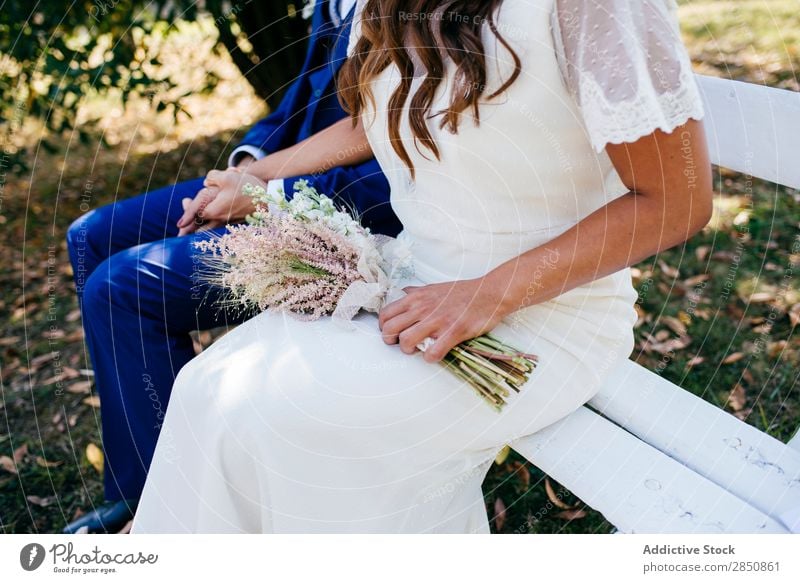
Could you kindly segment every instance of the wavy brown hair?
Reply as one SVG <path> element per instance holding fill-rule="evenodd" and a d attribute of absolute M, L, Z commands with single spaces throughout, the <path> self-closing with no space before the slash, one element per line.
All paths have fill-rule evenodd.
<path fill-rule="evenodd" d="M 426 123 L 426 119 L 441 115 L 440 127 L 457 134 L 461 113 L 468 108 L 472 110 L 475 120 L 479 123 L 479 101 L 486 89 L 486 59 L 481 34 L 481 26 L 487 25 L 498 40 L 511 53 L 514 63 L 514 71 L 497 90 L 488 95 L 490 99 L 505 91 L 520 75 L 520 59 L 495 26 L 494 15 L 502 0 L 367 0 L 361 16 L 361 34 L 354 48 L 353 55 L 345 62 L 338 76 L 339 97 L 345 110 L 356 120 L 368 101 L 374 107 L 375 103 L 369 87 L 369 81 L 391 64 L 396 65 L 402 78 L 387 104 L 389 137 L 392 147 L 414 176 L 413 164 L 401 140 L 399 130 L 403 108 L 408 100 L 415 69 L 408 49 L 414 51 L 425 71 L 424 80 L 410 99 L 409 120 L 417 151 L 421 143 L 439 160 L 440 154 Z M 444 78 L 445 59 L 451 59 L 456 67 L 452 99 L 447 109 L 431 114 L 430 110 L 436 90 Z"/>

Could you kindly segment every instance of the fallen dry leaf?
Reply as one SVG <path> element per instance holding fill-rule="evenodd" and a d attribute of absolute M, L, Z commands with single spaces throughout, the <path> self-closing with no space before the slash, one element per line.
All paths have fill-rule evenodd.
<path fill-rule="evenodd" d="M 102 473 L 104 465 L 104 456 L 102 450 L 98 446 L 93 443 L 89 443 L 86 448 L 86 455 L 87 459 L 92 466 L 96 469 L 98 473 Z"/>
<path fill-rule="evenodd" d="M 675 297 L 681 297 L 686 295 L 686 291 L 681 286 L 669 285 L 663 282 L 658 282 L 657 288 L 665 295 Z"/>
<path fill-rule="evenodd" d="M 37 496 L 33 495 L 29 495 L 25 498 L 31 503 L 41 507 L 48 507 L 51 503 L 55 501 L 56 497 L 52 496 L 44 498 Z"/>
<path fill-rule="evenodd" d="M 798 326 L 800 323 L 800 303 L 797 303 L 792 306 L 788 312 L 788 316 L 790 320 L 792 327 Z"/>
<path fill-rule="evenodd" d="M 5 456 L 0 456 L 0 468 L 10 473 L 17 474 L 17 470 L 16 465 L 13 459 L 9 457 L 4 455 Z"/>
<path fill-rule="evenodd" d="M 775 292 L 755 292 L 747 298 L 741 298 L 745 301 L 751 303 L 765 303 L 774 301 L 776 298 Z"/>
<path fill-rule="evenodd" d="M 80 373 L 75 369 L 71 367 L 65 366 L 62 369 L 62 374 L 65 380 L 69 380 L 80 377 Z"/>
<path fill-rule="evenodd" d="M 746 401 L 746 396 L 744 388 L 741 384 L 737 383 L 736 384 L 728 396 L 727 403 L 733 411 L 740 411 L 744 408 Z"/>
<path fill-rule="evenodd" d="M 681 276 L 679 270 L 669 265 L 665 262 L 659 258 L 658 264 L 664 274 L 671 278 L 677 278 Z"/>
<path fill-rule="evenodd" d="M 684 280 L 684 285 L 687 287 L 693 287 L 703 282 L 707 281 L 711 279 L 711 275 L 707 273 L 696 275 L 688 278 Z"/>
<path fill-rule="evenodd" d="M 695 355 L 687 362 L 687 367 L 692 367 L 701 364 L 705 361 L 705 357 Z"/>
<path fill-rule="evenodd" d="M 74 394 L 82 394 L 89 393 L 92 385 L 92 381 L 88 380 L 84 380 L 73 383 L 67 387 L 67 391 Z"/>
<path fill-rule="evenodd" d="M 583 518 L 587 515 L 586 511 L 582 509 L 572 509 L 568 510 L 564 510 L 555 514 L 555 518 L 560 518 L 568 520 L 574 520 L 578 519 Z"/>
<path fill-rule="evenodd" d="M 701 309 L 695 309 L 694 314 L 694 315 L 707 321 L 711 318 L 711 311 L 708 309 L 705 308 Z"/>
<path fill-rule="evenodd" d="M 40 367 L 44 364 L 53 360 L 58 356 L 58 352 L 50 352 L 39 356 L 34 358 L 30 362 L 29 368 L 36 369 Z"/>
<path fill-rule="evenodd" d="M 498 453 L 495 459 L 495 463 L 498 465 L 502 465 L 508 457 L 510 453 L 510 449 L 508 445 L 505 445 Z"/>
<path fill-rule="evenodd" d="M 769 334 L 771 331 L 773 326 L 771 322 L 767 322 L 763 324 L 758 326 L 757 326 L 752 329 L 753 332 L 759 334 Z"/>
<path fill-rule="evenodd" d="M 495 517 L 494 517 L 496 529 L 497 531 L 501 531 L 504 525 L 506 517 L 506 506 L 500 498 L 495 499 L 494 509 Z"/>
<path fill-rule="evenodd" d="M 744 311 L 735 303 L 729 302 L 725 308 L 731 316 L 732 316 L 737 320 L 741 321 L 744 317 Z"/>
<path fill-rule="evenodd" d="M 735 363 L 742 359 L 746 356 L 743 352 L 734 352 L 729 355 L 722 360 L 722 364 L 730 364 Z"/>
<path fill-rule="evenodd" d="M 695 250 L 695 255 L 698 261 L 704 261 L 710 252 L 712 248 L 708 245 L 700 245 Z"/>
<path fill-rule="evenodd" d="M 63 461 L 49 461 L 44 458 L 40 456 L 36 456 L 35 460 L 37 464 L 41 467 L 48 468 L 53 467 L 57 467 L 63 464 Z"/>
<path fill-rule="evenodd" d="M 770 358 L 774 359 L 780 357 L 786 349 L 787 343 L 786 339 L 773 342 L 769 342 L 767 346 L 767 354 Z"/>
<path fill-rule="evenodd" d="M 686 348 L 691 343 L 692 339 L 688 335 L 680 338 L 673 338 L 660 342 L 654 342 L 648 341 L 644 347 L 646 352 L 656 352 L 663 355 Z"/>
<path fill-rule="evenodd" d="M 86 398 L 82 400 L 82 404 L 83 403 L 90 406 L 95 408 L 99 408 L 100 406 L 100 400 L 98 396 L 94 395 L 91 396 Z"/>
<path fill-rule="evenodd" d="M 675 333 L 679 336 L 684 336 L 687 332 L 687 328 L 685 324 L 679 319 L 674 317 L 668 316 L 663 316 L 660 318 L 660 322 L 667 326 Z"/>
<path fill-rule="evenodd" d="M 728 261 L 733 260 L 737 255 L 733 252 L 724 250 L 714 252 L 711 256 L 711 259 L 715 260 Z"/>
<path fill-rule="evenodd" d="M 78 328 L 65 337 L 64 341 L 68 343 L 79 341 L 84 338 L 84 333 L 83 328 Z"/>
<path fill-rule="evenodd" d="M 525 489 L 527 490 L 530 486 L 530 472 L 525 462 L 515 461 L 512 465 L 512 469 L 515 474 L 519 477 L 522 482 Z"/>
<path fill-rule="evenodd" d="M 21 462 L 28 453 L 28 447 L 27 443 L 19 447 L 14 451 L 13 456 L 14 461 L 18 464 Z"/>
<path fill-rule="evenodd" d="M 671 337 L 670 333 L 666 330 L 659 330 L 653 337 L 656 341 L 660 342 L 665 340 Z"/>
<path fill-rule="evenodd" d="M 566 510 L 572 509 L 576 506 L 567 504 L 557 496 L 553 489 L 548 477 L 545 477 L 545 489 L 548 499 L 557 507 Z"/>

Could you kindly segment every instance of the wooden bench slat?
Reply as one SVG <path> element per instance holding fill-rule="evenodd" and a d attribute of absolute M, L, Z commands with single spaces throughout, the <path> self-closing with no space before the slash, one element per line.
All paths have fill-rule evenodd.
<path fill-rule="evenodd" d="M 790 440 L 787 444 L 790 448 L 791 447 L 799 452 L 800 452 L 800 430 L 798 430 L 795 434 Z"/>
<path fill-rule="evenodd" d="M 575 494 L 585 503 L 601 512 L 619 531 L 634 533 L 786 533 L 784 526 L 732 494 L 632 435 L 586 407 L 581 407 L 572 414 L 534 434 L 513 441 L 510 446 Z"/>
<path fill-rule="evenodd" d="M 767 515 L 776 518 L 785 513 L 800 508 L 800 452 L 745 423 L 726 412 L 631 361 L 612 372 L 602 389 L 589 401 L 589 405 L 645 442 L 720 486 Z"/>
<path fill-rule="evenodd" d="M 707 139 L 712 162 L 721 166 L 793 188 L 800 188 L 800 165 L 797 160 L 800 149 L 800 93 L 748 83 L 695 74 L 704 102 Z"/>

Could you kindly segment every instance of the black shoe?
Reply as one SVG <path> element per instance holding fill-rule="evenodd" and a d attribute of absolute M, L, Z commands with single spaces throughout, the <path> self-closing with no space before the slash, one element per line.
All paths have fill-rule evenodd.
<path fill-rule="evenodd" d="M 61 532 L 65 534 L 88 533 L 117 533 L 133 518 L 138 502 L 137 498 L 104 503 L 66 526 Z"/>

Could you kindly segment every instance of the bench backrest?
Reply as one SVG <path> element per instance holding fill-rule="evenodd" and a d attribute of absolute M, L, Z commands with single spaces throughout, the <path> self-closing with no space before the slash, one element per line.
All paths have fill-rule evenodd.
<path fill-rule="evenodd" d="M 702 75 L 696 75 L 705 106 L 705 126 L 711 158 L 714 164 L 783 185 L 800 189 L 800 93 L 755 84 L 716 78 Z"/>

